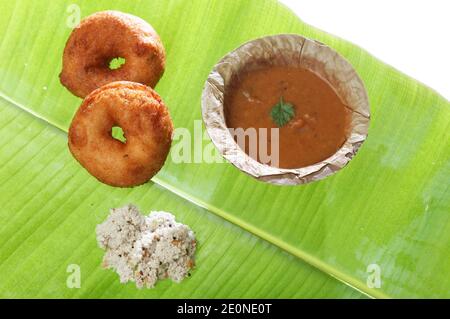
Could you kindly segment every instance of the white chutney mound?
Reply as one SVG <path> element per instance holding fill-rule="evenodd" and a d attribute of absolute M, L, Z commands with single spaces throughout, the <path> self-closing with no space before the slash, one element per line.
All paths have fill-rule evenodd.
<path fill-rule="evenodd" d="M 180 282 L 187 276 L 194 265 L 194 256 L 196 248 L 196 242 L 194 234 L 188 226 L 177 222 L 172 214 L 160 211 L 152 211 L 149 216 L 142 215 L 134 205 L 128 205 L 124 207 L 112 209 L 106 221 L 96 227 L 98 245 L 106 251 L 103 261 L 103 267 L 113 269 L 118 273 L 122 284 L 133 280 L 138 288 L 146 287 L 151 289 L 159 279 L 169 278 L 176 282 Z"/>

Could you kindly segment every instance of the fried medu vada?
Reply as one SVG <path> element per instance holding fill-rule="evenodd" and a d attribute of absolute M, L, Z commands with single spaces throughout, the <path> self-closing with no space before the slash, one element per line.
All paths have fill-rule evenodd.
<path fill-rule="evenodd" d="M 63 55 L 63 65 L 60 80 L 63 85 L 75 95 L 83 98 L 95 89 L 113 81 L 133 81 L 154 87 L 162 76 L 165 66 L 165 50 L 158 34 L 147 22 L 135 16 L 115 11 L 101 11 L 93 14 L 84 19 L 72 32 L 66 44 Z M 124 58 L 126 63 L 119 68 L 113 70 L 108 66 L 114 58 Z"/>
<path fill-rule="evenodd" d="M 109 83 L 93 91 L 86 97 L 75 115 L 70 126 L 68 143 L 71 153 L 86 170 L 100 181 L 112 186 L 127 187 L 137 186 L 146 182 L 154 176 L 162 167 L 169 152 L 172 139 L 173 125 L 167 108 L 157 93 L 151 88 L 142 84 L 124 81 Z M 120 127 L 123 131 L 125 142 L 112 137 L 112 127 Z"/>

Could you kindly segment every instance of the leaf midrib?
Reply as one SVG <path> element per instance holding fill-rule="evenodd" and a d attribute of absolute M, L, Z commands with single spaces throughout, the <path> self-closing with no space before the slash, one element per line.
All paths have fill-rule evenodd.
<path fill-rule="evenodd" d="M 242 229 L 256 236 L 305 262 L 314 268 L 328 275 L 350 287 L 371 298 L 381 298 L 385 299 L 391 297 L 382 292 L 374 289 L 369 290 L 366 284 L 336 269 L 314 256 L 280 239 L 266 231 L 251 224 L 237 217 L 230 213 L 215 206 L 211 205 L 199 198 L 185 192 L 173 185 L 155 176 L 152 181 L 175 195 L 184 199 L 196 206 L 204 209 L 220 217 Z M 36 112 L 11 98 L 5 93 L 0 91 L 0 98 L 36 118 L 61 131 L 61 133 L 67 134 L 67 129 Z"/>

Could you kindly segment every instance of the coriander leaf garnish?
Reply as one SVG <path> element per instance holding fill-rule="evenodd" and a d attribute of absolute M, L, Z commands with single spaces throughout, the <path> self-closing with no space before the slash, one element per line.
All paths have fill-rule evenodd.
<path fill-rule="evenodd" d="M 281 97 L 279 102 L 273 107 L 270 114 L 273 121 L 278 127 L 281 127 L 287 124 L 295 115 L 295 111 L 293 105 L 289 103 L 284 102 L 283 97 Z"/>

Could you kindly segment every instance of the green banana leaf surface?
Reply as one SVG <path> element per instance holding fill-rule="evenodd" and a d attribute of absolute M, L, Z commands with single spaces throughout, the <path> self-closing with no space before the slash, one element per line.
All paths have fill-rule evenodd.
<path fill-rule="evenodd" d="M 241 298 L 329 298 L 450 297 L 450 103 L 437 93 L 384 64 L 357 46 L 305 24 L 287 8 L 273 0 L 209 0 L 83 1 L 10 1 L 0 0 L 0 127 L 2 139 L 0 152 L 0 297 L 163 298 Z M 282 33 L 300 34 L 331 46 L 350 61 L 364 81 L 371 103 L 371 124 L 368 138 L 356 156 L 344 170 L 322 181 L 296 187 L 281 187 L 257 181 L 227 163 L 176 163 L 169 157 L 161 172 L 150 183 L 131 189 L 120 189 L 101 184 L 77 163 L 68 150 L 66 132 L 81 101 L 64 88 L 59 81 L 63 48 L 73 26 L 70 22 L 78 7 L 81 18 L 100 10 L 114 9 L 137 15 L 152 24 L 162 38 L 167 54 L 166 72 L 156 88 L 168 106 L 175 126 L 187 128 L 194 134 L 195 121 L 201 120 L 200 98 L 205 80 L 215 63 L 224 55 L 244 42 L 261 36 Z M 138 290 L 133 283 L 120 284 L 117 274 L 101 267 L 103 252 L 97 245 L 94 228 L 106 218 L 109 208 L 122 206 L 134 202 L 142 211 L 167 210 L 193 229 L 198 240 L 196 267 L 191 276 L 178 284 L 165 279 L 153 289 Z M 68 266 L 80 265 L 81 288 L 68 288 Z M 374 265 L 381 280 L 375 287 L 369 284 Z M 205 136 L 203 148 L 211 144 Z"/>

